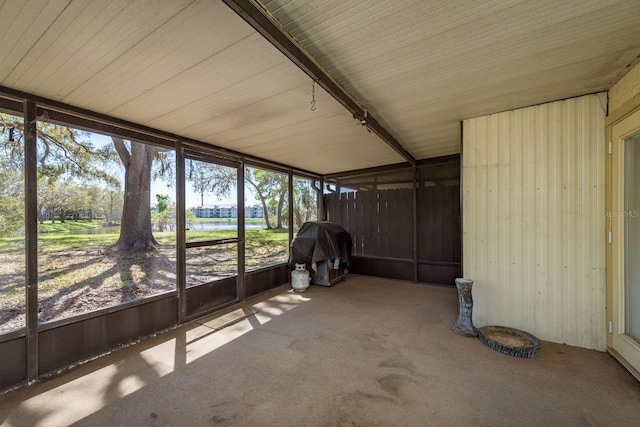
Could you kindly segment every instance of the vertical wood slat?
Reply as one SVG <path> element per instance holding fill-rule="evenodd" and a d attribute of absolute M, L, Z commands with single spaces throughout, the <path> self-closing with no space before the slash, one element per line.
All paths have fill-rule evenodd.
<path fill-rule="evenodd" d="M 460 198 L 460 186 L 451 187 L 451 195 L 453 203 L 453 210 L 451 214 L 453 221 L 451 225 L 452 230 L 453 248 L 453 254 L 451 259 L 460 261 L 462 258 L 462 248 L 461 239 L 462 235 L 461 230 L 462 224 Z"/>
<path fill-rule="evenodd" d="M 421 189 L 420 196 L 422 211 L 419 220 L 422 225 L 419 228 L 422 234 L 421 243 L 419 253 L 419 258 L 423 260 L 433 260 L 434 258 L 435 247 L 433 244 L 433 230 L 434 224 L 433 217 L 433 213 L 435 205 L 432 195 L 432 191 L 433 187 L 424 187 Z"/>
<path fill-rule="evenodd" d="M 479 327 L 488 324 L 504 324 L 529 331 L 542 339 L 601 350 L 605 349 L 605 240 L 602 235 L 604 202 L 604 111 L 602 107 L 607 102 L 602 93 L 468 120 L 464 122 L 463 195 L 464 201 L 463 236 L 464 276 L 474 280 L 474 320 Z"/>
<path fill-rule="evenodd" d="M 369 219 L 367 224 L 368 228 L 369 252 L 367 252 L 371 255 L 376 255 L 378 251 L 377 230 L 377 192 L 373 191 L 368 193 L 368 203 L 367 203 Z"/>
<path fill-rule="evenodd" d="M 442 255 L 443 248 L 444 232 L 442 225 L 444 221 L 443 211 L 445 207 L 443 206 L 444 198 L 442 186 L 436 186 L 434 190 L 433 198 L 434 202 L 434 215 L 433 240 L 434 248 L 437 248 L 435 253 L 431 255 L 435 258 Z"/>
<path fill-rule="evenodd" d="M 355 214 L 356 228 L 355 230 L 358 237 L 358 245 L 356 254 L 362 255 L 364 253 L 363 228 L 363 220 L 364 216 L 362 200 L 363 192 L 359 192 L 355 194 L 355 207 L 354 205 Z"/>
<path fill-rule="evenodd" d="M 360 240 L 360 236 L 356 232 L 356 214 L 355 197 L 356 193 L 354 192 L 347 193 L 348 213 L 348 220 L 347 231 L 349 231 L 352 237 L 353 252 L 355 253 L 355 248 L 357 248 Z"/>
<path fill-rule="evenodd" d="M 388 226 L 389 233 L 393 236 L 389 243 L 390 247 L 389 249 L 394 257 L 400 258 L 402 253 L 402 247 L 401 222 L 403 221 L 402 214 L 402 206 L 399 201 L 399 193 L 395 192 L 387 195 L 387 204 L 394 214 L 390 219 Z"/>
<path fill-rule="evenodd" d="M 336 201 L 335 200 L 335 193 L 330 193 L 325 195 L 324 194 L 325 202 L 325 207 L 327 214 L 327 220 L 330 221 L 334 221 L 335 223 L 335 211 L 334 213 Z"/>
<path fill-rule="evenodd" d="M 380 255 L 380 234 L 379 230 L 380 224 L 380 218 L 379 203 L 380 191 L 376 190 L 372 191 L 371 208 L 371 218 L 372 222 L 371 226 L 372 246 L 372 253 Z"/>
<path fill-rule="evenodd" d="M 460 213 L 460 206 L 459 187 L 455 185 L 420 187 L 418 191 L 418 244 L 418 256 L 419 260 L 434 261 L 459 262 L 461 254 L 459 217 Z"/>
<path fill-rule="evenodd" d="M 327 212 L 327 220 L 334 222 L 338 222 L 338 220 L 336 212 L 339 205 L 339 193 L 329 193 L 324 196 L 326 200 L 325 201 L 326 208 Z"/>
<path fill-rule="evenodd" d="M 408 188 L 401 190 L 403 197 L 403 218 L 397 219 L 401 222 L 403 229 L 403 258 L 414 259 L 413 242 L 413 221 L 414 199 L 413 188 Z"/>
<path fill-rule="evenodd" d="M 391 256 L 388 245 L 389 239 L 389 223 L 387 201 L 389 190 L 382 190 L 378 192 L 378 250 L 379 256 L 386 257 Z"/>
<path fill-rule="evenodd" d="M 370 203 L 370 191 L 359 191 L 358 194 L 359 203 L 362 210 L 362 218 L 361 222 L 362 230 L 362 255 L 372 255 L 371 250 L 371 224 L 370 220 L 371 216 Z"/>
<path fill-rule="evenodd" d="M 453 221 L 453 209 L 451 195 L 451 187 L 442 187 L 441 197 L 439 202 L 442 207 L 443 217 L 448 217 L 450 221 L 442 221 L 441 248 L 442 246 L 441 255 L 443 260 L 453 258 L 453 231 L 451 225 Z"/>
<path fill-rule="evenodd" d="M 340 200 L 339 205 L 339 221 L 337 221 L 341 224 L 348 224 L 348 206 L 347 193 L 340 193 L 339 196 Z"/>

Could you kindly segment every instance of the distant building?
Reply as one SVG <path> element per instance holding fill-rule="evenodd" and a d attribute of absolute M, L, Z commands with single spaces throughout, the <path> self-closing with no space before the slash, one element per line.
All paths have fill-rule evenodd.
<path fill-rule="evenodd" d="M 216 207 L 214 206 L 199 206 L 197 207 L 191 208 L 191 210 L 197 218 L 215 218 Z"/>
<path fill-rule="evenodd" d="M 238 213 L 237 210 L 237 205 L 205 205 L 191 208 L 191 210 L 197 218 L 237 218 Z M 245 207 L 245 218 L 264 218 L 264 210 L 262 205 L 250 205 Z M 273 207 L 269 207 L 269 215 L 276 215 L 277 208 Z"/>
<path fill-rule="evenodd" d="M 248 218 L 263 218 L 264 216 L 264 211 L 262 205 L 253 205 L 249 206 L 245 206 L 245 217 Z"/>
<path fill-rule="evenodd" d="M 191 208 L 191 210 L 197 218 L 237 218 L 237 205 L 204 205 L 200 206 Z"/>
<path fill-rule="evenodd" d="M 215 206 L 215 209 L 217 209 L 216 213 L 218 218 L 237 218 L 237 206 L 235 205 L 223 205 L 221 206 Z"/>

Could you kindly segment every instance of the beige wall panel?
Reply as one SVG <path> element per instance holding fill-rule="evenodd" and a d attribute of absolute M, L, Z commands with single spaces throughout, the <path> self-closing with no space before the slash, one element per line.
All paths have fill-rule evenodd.
<path fill-rule="evenodd" d="M 604 127 L 606 95 L 587 96 L 466 120 L 464 124 L 463 147 L 463 258 L 464 276 L 474 280 L 474 322 L 476 326 L 503 325 L 525 330 L 544 340 L 601 350 L 605 350 L 605 263 L 604 172 L 605 158 Z"/>

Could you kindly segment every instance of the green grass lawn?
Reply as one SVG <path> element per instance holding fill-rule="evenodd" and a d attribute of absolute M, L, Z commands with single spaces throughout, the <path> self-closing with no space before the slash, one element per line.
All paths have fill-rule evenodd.
<path fill-rule="evenodd" d="M 101 299 L 97 306 L 109 305 L 173 289 L 176 282 L 176 232 L 155 232 L 154 236 L 160 245 L 158 250 L 144 254 L 123 254 L 103 250 L 116 242 L 119 236 L 119 228 L 107 228 L 95 233 L 88 229 L 96 228 L 95 223 L 71 222 L 48 224 L 38 233 L 38 284 L 39 302 L 45 319 L 62 317 L 82 312 L 89 300 L 99 294 Z M 25 249 L 25 236 L 0 237 L 0 298 L 2 309 L 0 315 L 0 334 L 4 325 L 8 328 L 19 324 L 17 316 L 24 311 Z M 289 230 L 248 229 L 245 235 L 245 264 L 248 271 L 287 261 L 289 248 Z M 187 250 L 188 277 L 212 277 L 237 273 L 236 244 Z M 214 230 L 188 233 L 190 241 L 222 239 L 238 237 L 235 230 Z"/>
<path fill-rule="evenodd" d="M 57 222 L 53 223 L 50 221 L 46 221 L 42 224 L 38 224 L 38 232 L 41 233 L 64 232 L 83 231 L 100 228 L 103 226 L 102 222 L 97 220 L 93 221 L 81 220 L 76 221 L 72 220 L 68 220 L 63 223 Z"/>
<path fill-rule="evenodd" d="M 64 223 L 47 221 L 42 224 L 38 224 L 38 245 L 41 253 L 50 253 L 60 251 L 65 251 L 109 246 L 117 241 L 119 234 L 119 227 L 103 227 L 103 223 L 99 221 L 75 220 L 68 220 Z M 245 233 L 245 239 L 253 246 L 263 244 L 278 244 L 288 246 L 288 230 L 247 229 Z M 195 241 L 225 239 L 237 237 L 237 232 L 233 230 L 210 230 L 206 231 L 187 231 L 187 241 Z M 16 254 L 24 252 L 24 236 L 13 236 L 11 237 L 0 237 L 0 254 Z M 153 234 L 159 244 L 176 245 L 176 232 L 170 231 L 168 232 L 154 232 Z M 235 223 L 235 219 L 205 218 L 198 218 L 198 223 L 207 223 L 222 224 Z M 246 224 L 263 224 L 264 220 L 260 218 L 246 218 Z"/>
<path fill-rule="evenodd" d="M 107 247 L 115 243 L 119 236 L 119 228 L 109 228 L 107 232 L 95 233 L 85 233 L 89 229 L 94 229 L 101 226 L 98 222 L 70 222 L 65 223 L 45 224 L 39 229 L 38 240 L 38 251 L 41 255 L 83 250 L 89 251 Z M 264 253 L 264 246 L 269 246 L 269 251 L 288 252 L 289 238 L 288 229 L 277 230 L 255 229 L 245 230 L 246 255 L 247 259 L 251 258 L 253 252 L 260 254 Z M 23 236 L 13 236 L 11 237 L 0 237 L 0 256 L 13 257 L 24 256 L 25 240 Z M 215 230 L 213 231 L 191 231 L 187 233 L 187 242 L 235 238 L 237 234 L 235 230 Z M 158 243 L 164 245 L 176 245 L 176 232 L 154 232 L 154 236 Z"/>

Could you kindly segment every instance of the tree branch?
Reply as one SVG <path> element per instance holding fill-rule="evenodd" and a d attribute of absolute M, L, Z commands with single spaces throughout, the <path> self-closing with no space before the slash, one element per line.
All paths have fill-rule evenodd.
<path fill-rule="evenodd" d="M 112 139 L 116 151 L 121 160 L 125 170 L 128 170 L 131 158 L 131 155 L 128 150 L 122 138 L 112 137 Z"/>

